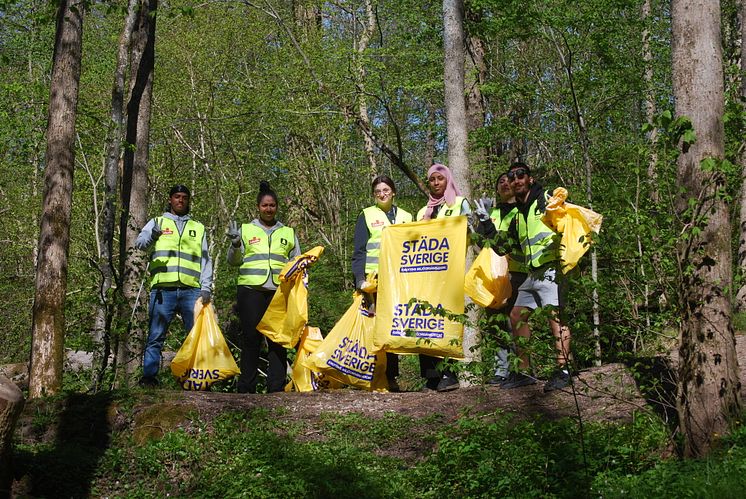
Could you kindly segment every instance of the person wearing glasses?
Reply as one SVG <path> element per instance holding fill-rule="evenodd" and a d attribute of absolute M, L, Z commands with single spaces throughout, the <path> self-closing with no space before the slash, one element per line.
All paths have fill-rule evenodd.
<path fill-rule="evenodd" d="M 287 363 L 287 349 L 262 335 L 256 328 L 267 309 L 280 283 L 279 274 L 290 259 L 302 254 L 296 231 L 276 219 L 278 204 L 277 195 L 266 181 L 261 181 L 256 201 L 258 217 L 240 227 L 232 220 L 226 233 L 231 242 L 227 255 L 228 264 L 240 266 L 237 282 L 237 308 L 242 331 L 240 343 L 241 350 L 240 365 L 241 373 L 237 382 L 237 393 L 256 393 L 257 389 L 260 352 L 266 338 L 268 354 L 268 367 L 266 379 L 267 393 L 282 392 L 286 383 Z"/>
<path fill-rule="evenodd" d="M 468 200 L 464 197 L 455 182 L 449 168 L 441 164 L 433 164 L 428 171 L 429 200 L 426 206 L 419 210 L 417 220 L 428 220 L 453 216 L 470 215 L 471 211 Z M 451 368 L 451 362 L 441 362 L 440 358 L 427 355 L 421 353 L 419 357 L 421 376 L 426 379 L 425 389 L 443 392 L 458 389 L 460 385 L 458 379 Z M 439 362 L 442 370 L 437 369 Z"/>
<path fill-rule="evenodd" d="M 559 246 L 560 236 L 544 224 L 541 220 L 551 193 L 547 191 L 532 177 L 530 169 L 525 163 L 517 162 L 512 164 L 507 174 L 516 200 L 517 212 L 508 229 L 510 238 L 519 246 L 527 273 L 525 281 L 519 286 L 516 300 L 510 312 L 511 327 L 514 337 L 528 339 L 531 334 L 528 321 L 534 310 L 540 307 L 551 307 L 549 325 L 555 340 L 558 367 L 544 387 L 545 392 L 561 389 L 569 385 L 571 381 L 569 363 L 571 359 L 570 351 L 571 335 L 568 327 L 560 323 L 559 313 L 562 303 L 559 282 Z M 501 386 L 508 389 L 534 384 L 536 380 L 525 372 L 529 367 L 528 353 L 518 348 L 521 372 L 513 372 Z"/>
<path fill-rule="evenodd" d="M 191 219 L 189 215 L 191 198 L 189 189 L 183 185 L 176 185 L 170 188 L 167 211 L 148 221 L 137 237 L 135 247 L 140 250 L 146 250 L 154 246 L 148 269 L 151 276 L 151 287 L 149 305 L 149 332 L 144 352 L 142 377 L 139 381 L 140 386 L 153 387 L 158 385 L 157 375 L 160 366 L 162 349 L 170 323 L 178 311 L 188 333 L 194 325 L 194 311 L 196 300 L 200 297 L 204 306 L 211 302 L 213 275 L 212 261 L 209 254 L 205 226 Z"/>
<path fill-rule="evenodd" d="M 507 255 L 512 295 L 501 309 L 485 308 L 485 315 L 487 319 L 489 329 L 485 333 L 497 335 L 499 347 L 495 359 L 495 367 L 494 376 L 487 380 L 487 384 L 494 385 L 501 385 L 507 381 L 509 374 L 508 346 L 499 337 L 499 328 L 496 317 L 503 315 L 502 326 L 506 331 L 510 331 L 510 322 L 508 317 L 517 298 L 518 289 L 525 280 L 527 275 L 522 252 L 520 248 L 510 244 L 508 232 L 511 223 L 518 212 L 514 193 L 507 171 L 499 176 L 496 185 L 496 189 L 499 201 L 496 207 L 491 209 L 492 199 L 481 199 L 476 202 L 475 214 L 479 221 L 475 231 L 483 237 L 478 245 L 483 246 L 485 242 L 489 241 L 492 251 L 499 255 Z"/>
<path fill-rule="evenodd" d="M 358 217 L 354 233 L 352 263 L 352 269 L 356 289 L 366 294 L 366 302 L 372 310 L 375 306 L 375 294 L 365 292 L 370 285 L 366 279 L 367 274 L 378 271 L 380 250 L 383 229 L 392 224 L 411 222 L 413 218 L 411 214 L 395 205 L 396 188 L 393 180 L 385 175 L 379 175 L 371 182 L 371 188 L 375 204 L 364 209 Z M 399 373 L 398 355 L 387 352 L 387 363 L 386 374 L 390 391 L 399 391 L 396 379 Z"/>

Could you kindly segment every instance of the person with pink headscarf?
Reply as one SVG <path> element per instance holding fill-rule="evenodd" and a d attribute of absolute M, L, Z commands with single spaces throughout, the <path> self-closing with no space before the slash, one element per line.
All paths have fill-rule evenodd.
<path fill-rule="evenodd" d="M 433 164 L 428 171 L 429 199 L 427 205 L 420 210 L 417 215 L 417 220 L 428 220 L 452 216 L 469 215 L 471 210 L 467 199 L 461 195 L 461 191 L 456 184 L 449 168 L 441 164 Z M 421 376 L 426 379 L 425 389 L 442 392 L 454 390 L 459 388 L 459 380 L 452 371 L 448 362 L 441 362 L 440 358 L 422 354 L 419 356 Z M 438 370 L 438 363 L 441 363 L 440 370 Z"/>

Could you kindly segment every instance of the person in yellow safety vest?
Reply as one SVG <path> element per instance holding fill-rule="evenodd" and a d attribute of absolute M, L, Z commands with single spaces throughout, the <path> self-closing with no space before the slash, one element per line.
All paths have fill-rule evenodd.
<path fill-rule="evenodd" d="M 561 389 L 570 384 L 571 378 L 569 363 L 571 359 L 571 335 L 568 327 L 560 323 L 560 314 L 563 298 L 558 280 L 561 274 L 559 270 L 559 246 L 560 236 L 541 221 L 546 208 L 546 202 L 551 194 L 535 181 L 528 166 L 520 161 L 511 165 L 508 175 L 517 203 L 517 212 L 508 230 L 510 237 L 520 249 L 527 272 L 527 278 L 519 288 L 515 303 L 510 313 L 510 318 L 513 336 L 528 339 L 531 334 L 528 321 L 534 310 L 540 307 L 553 307 L 548 323 L 555 339 L 558 367 L 544 387 L 545 392 Z M 530 365 L 527 353 L 518 349 L 521 371 L 512 373 L 501 386 L 508 389 L 534 384 L 536 380 L 525 372 Z"/>
<path fill-rule="evenodd" d="M 492 199 L 481 199 L 476 202 L 476 208 L 474 212 L 479 221 L 475 231 L 482 236 L 481 247 L 488 240 L 492 250 L 499 255 L 507 254 L 512 292 L 512 295 L 501 309 L 485 308 L 485 316 L 488 322 L 488 333 L 497 334 L 499 347 L 495 358 L 496 364 L 494 375 L 486 383 L 492 385 L 502 385 L 507 379 L 509 375 L 508 349 L 499 338 L 499 327 L 503 327 L 505 331 L 510 331 L 510 320 L 505 320 L 506 324 L 499 325 L 495 317 L 501 315 L 507 318 L 517 297 L 518 289 L 527 277 L 527 270 L 524 265 L 522 252 L 509 243 L 508 230 L 510 225 L 517 213 L 517 208 L 515 199 L 507 171 L 499 176 L 496 185 L 497 194 L 500 201 L 498 205 L 490 210 Z"/>
<path fill-rule="evenodd" d="M 175 185 L 169 190 L 168 211 L 148 221 L 136 239 L 135 247 L 140 250 L 146 250 L 155 245 L 150 257 L 149 270 L 151 277 L 151 288 L 149 306 L 149 332 L 144 352 L 143 374 L 139 382 L 141 386 L 152 387 L 158 385 L 157 376 L 161 360 L 161 353 L 169 325 L 177 312 L 181 315 L 186 330 L 190 332 L 194 323 L 194 309 L 196 300 L 201 297 L 203 305 L 211 302 L 211 291 L 213 280 L 213 267 L 209 254 L 205 226 L 191 219 L 189 213 L 191 197 L 189 189 L 183 185 Z"/>
<path fill-rule="evenodd" d="M 418 211 L 417 220 L 428 220 L 452 216 L 469 215 L 471 211 L 469 204 L 454 181 L 451 171 L 443 164 L 433 164 L 428 171 L 429 199 L 427 205 Z M 448 362 L 441 362 L 440 358 L 423 354 L 419 355 L 421 376 L 426 379 L 425 390 L 436 390 L 440 392 L 450 391 L 459 388 L 459 381 Z M 441 366 L 440 372 L 438 368 L 439 362 Z"/>
<path fill-rule="evenodd" d="M 375 200 L 375 204 L 364 209 L 358 217 L 355 228 L 353 243 L 352 268 L 356 289 L 362 292 L 369 286 L 365 278 L 369 273 L 378 271 L 381 239 L 384 228 L 392 224 L 411 222 L 413 219 L 411 214 L 395 205 L 396 188 L 393 180 L 384 174 L 375 178 L 371 184 L 372 193 Z M 387 353 L 386 375 L 390 392 L 399 390 L 396 378 L 399 374 L 398 355 L 391 353 Z M 375 304 L 375 295 L 366 293 L 366 301 L 372 309 Z"/>
<path fill-rule="evenodd" d="M 276 220 L 278 205 L 277 195 L 266 181 L 261 181 L 257 198 L 259 217 L 239 227 L 232 221 L 226 234 L 232 242 L 227 253 L 228 264 L 240 266 L 237 281 L 237 308 L 242 331 L 240 343 L 241 352 L 240 361 L 241 374 L 237 382 L 237 392 L 242 393 L 256 393 L 257 389 L 260 352 L 265 338 L 268 351 L 268 367 L 266 385 L 268 393 L 283 391 L 286 382 L 287 364 L 287 352 L 285 348 L 262 335 L 256 328 L 267 309 L 279 284 L 279 274 L 289 260 L 301 254 L 300 244 L 294 230 Z"/>

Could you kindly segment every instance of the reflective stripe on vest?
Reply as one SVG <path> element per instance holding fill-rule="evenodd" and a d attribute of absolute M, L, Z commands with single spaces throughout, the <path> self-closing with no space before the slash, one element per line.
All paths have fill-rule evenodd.
<path fill-rule="evenodd" d="M 453 205 L 442 205 L 437 214 L 435 218 L 443 218 L 453 216 L 457 216 L 461 215 L 462 206 L 465 198 L 461 196 L 457 196 L 454 201 Z M 424 215 L 428 207 L 426 206 L 419 210 L 417 217 L 417 221 L 423 220 Z"/>
<path fill-rule="evenodd" d="M 516 245 L 511 243 L 510 246 L 511 250 L 508 256 L 508 269 L 512 272 L 516 272 L 527 273 L 527 269 L 525 263 L 525 257 L 521 248 Z M 508 232 L 510 224 L 518 213 L 517 208 L 513 208 L 510 212 L 501 219 L 500 216 L 500 210 L 497 208 L 493 208 L 490 214 L 490 217 L 498 232 Z"/>
<path fill-rule="evenodd" d="M 237 281 L 237 285 L 260 286 L 266 282 L 271 273 L 274 284 L 279 285 L 279 275 L 288 261 L 288 255 L 295 246 L 295 237 L 293 228 L 281 226 L 268 235 L 263 228 L 251 223 L 242 225 L 241 231 L 244 248 L 244 255 L 243 262 L 239 269 L 239 275 Z"/>
<path fill-rule="evenodd" d="M 180 283 L 186 286 L 200 288 L 202 244 L 205 230 L 202 224 L 191 219 L 186 221 L 182 233 L 179 234 L 176 222 L 168 217 L 158 217 L 162 233 L 156 242 L 149 266 L 149 271 L 151 275 L 151 287 L 161 284 L 173 284 Z"/>
<path fill-rule="evenodd" d="M 380 244 L 384 227 L 391 225 L 386 213 L 381 210 L 378 206 L 371 206 L 364 209 L 363 213 L 369 233 L 369 238 L 366 245 L 366 254 L 365 273 L 376 272 L 378 268 L 380 252 Z M 397 207 L 394 223 L 398 224 L 412 221 L 412 215 L 409 213 Z"/>
<path fill-rule="evenodd" d="M 529 208 L 527 218 L 521 214 L 517 215 L 517 230 L 520 243 L 526 265 L 530 268 L 537 268 L 549 263 L 559 260 L 559 246 L 560 236 L 553 231 L 543 223 L 541 219 L 543 214 L 538 208 L 538 202 L 536 199 Z"/>

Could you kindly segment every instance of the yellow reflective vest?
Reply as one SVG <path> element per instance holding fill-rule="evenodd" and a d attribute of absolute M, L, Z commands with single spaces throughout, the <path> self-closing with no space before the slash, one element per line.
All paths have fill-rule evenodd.
<path fill-rule="evenodd" d="M 369 236 L 366 246 L 366 252 L 365 273 L 369 273 L 378 271 L 380 251 L 380 246 L 383 228 L 391 224 L 385 212 L 376 205 L 364 208 L 363 213 L 368 230 Z M 412 215 L 406 211 L 397 207 L 394 224 L 406 223 L 412 221 Z"/>
<path fill-rule="evenodd" d="M 175 221 L 166 217 L 159 217 L 158 219 L 162 232 L 161 236 L 156 241 L 149 265 L 149 270 L 151 277 L 151 287 L 168 284 L 199 288 L 200 284 L 202 245 L 205 230 L 202 224 L 191 219 L 186 221 L 182 232 L 180 235 Z"/>
<path fill-rule="evenodd" d="M 239 275 L 237 281 L 237 285 L 254 286 L 262 286 L 267 280 L 271 274 L 274 284 L 279 286 L 279 275 L 288 260 L 288 256 L 295 246 L 295 234 L 292 228 L 285 226 L 278 227 L 268 235 L 263 228 L 251 223 L 242 225 L 241 231 L 244 248 L 243 262 L 239 269 Z"/>
<path fill-rule="evenodd" d="M 493 208 L 490 213 L 490 217 L 495 227 L 498 232 L 508 232 L 510 224 L 516 216 L 518 212 L 518 208 L 514 208 L 507 214 L 501 218 L 499 208 Z M 525 263 L 525 257 L 521 249 L 514 245 L 513 244 L 508 260 L 508 267 L 510 272 L 516 272 L 527 273 L 527 269 Z"/>
<path fill-rule="evenodd" d="M 457 216 L 461 215 L 461 211 L 463 202 L 465 198 L 461 196 L 457 196 L 454 201 L 453 205 L 445 205 L 441 206 L 435 218 L 441 218 L 453 216 Z M 417 217 L 417 221 L 423 220 L 424 215 L 427 209 L 427 205 L 419 210 Z"/>

